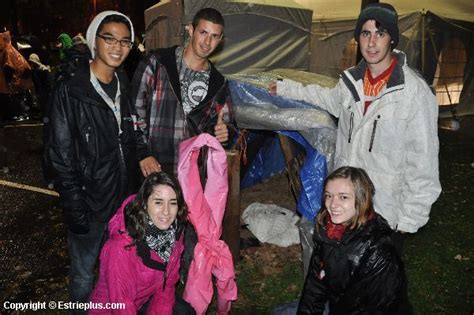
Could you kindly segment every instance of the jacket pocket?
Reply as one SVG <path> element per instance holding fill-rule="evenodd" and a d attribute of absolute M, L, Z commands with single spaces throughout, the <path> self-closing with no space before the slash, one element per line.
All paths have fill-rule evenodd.
<path fill-rule="evenodd" d="M 406 116 L 401 115 L 391 108 L 391 109 L 382 111 L 374 116 L 372 120 L 369 123 L 369 131 L 367 135 L 369 137 L 368 142 L 368 152 L 376 152 L 390 154 L 395 151 L 400 151 L 404 149 L 404 144 L 406 136 L 407 118 Z"/>

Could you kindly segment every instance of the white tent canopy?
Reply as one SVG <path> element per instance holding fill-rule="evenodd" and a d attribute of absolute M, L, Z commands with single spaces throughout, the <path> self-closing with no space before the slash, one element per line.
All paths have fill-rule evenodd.
<path fill-rule="evenodd" d="M 170 0 L 161 2 L 145 11 L 145 22 L 147 29 L 147 50 L 184 43 L 184 25 L 191 22 L 193 15 L 202 7 L 214 7 L 222 13 L 226 22 L 224 43 L 211 59 L 224 74 L 239 73 L 254 73 L 279 68 L 285 68 L 308 71 L 333 77 L 337 77 L 341 70 L 354 64 L 357 47 L 351 44 L 357 16 L 360 12 L 361 2 L 352 0 L 255 0 L 251 1 L 237 0 Z M 463 91 L 460 98 L 458 90 L 455 102 L 461 103 L 457 108 L 459 114 L 474 114 L 474 82 L 472 78 L 474 71 L 474 0 L 385 0 L 396 8 L 400 17 L 399 24 L 401 36 L 398 48 L 406 52 L 409 59 L 409 64 L 423 73 L 428 82 L 432 83 L 435 75 L 440 72 L 438 65 L 443 47 L 454 38 L 458 38 L 464 47 L 465 69 L 461 69 Z"/>

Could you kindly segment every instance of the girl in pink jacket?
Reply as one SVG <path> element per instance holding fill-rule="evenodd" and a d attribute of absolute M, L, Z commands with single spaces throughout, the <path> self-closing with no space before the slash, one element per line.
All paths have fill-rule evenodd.
<path fill-rule="evenodd" d="M 148 302 L 146 309 L 146 314 L 172 314 L 175 301 L 175 288 L 179 277 L 180 259 L 183 252 L 184 228 L 187 215 L 187 209 L 180 186 L 177 182 L 164 172 L 152 174 L 146 178 L 137 195 L 133 195 L 127 198 L 114 216 L 109 222 L 109 238 L 102 249 L 100 257 L 100 270 L 99 279 L 91 296 L 91 309 L 88 314 L 135 314 L 142 309 L 143 305 Z M 108 303 L 122 303 L 119 310 L 117 305 L 113 305 Z"/>

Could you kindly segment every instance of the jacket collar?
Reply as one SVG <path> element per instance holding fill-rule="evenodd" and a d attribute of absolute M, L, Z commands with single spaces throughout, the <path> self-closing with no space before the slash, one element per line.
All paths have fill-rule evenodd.
<path fill-rule="evenodd" d="M 353 96 L 356 102 L 359 102 L 361 99 L 358 93 L 355 82 L 362 81 L 364 77 L 365 72 L 367 68 L 367 64 L 363 58 L 357 65 L 345 71 L 341 74 L 341 78 L 348 88 Z M 392 56 L 394 56 L 398 61 L 387 83 L 387 91 L 403 87 L 405 83 L 405 79 L 403 69 L 406 63 L 406 54 L 396 49 L 392 51 Z"/>
<path fill-rule="evenodd" d="M 181 91 L 177 66 L 176 54 L 175 52 L 178 46 L 167 48 L 157 50 L 155 55 L 157 59 L 165 68 L 169 78 L 170 83 L 177 97 L 180 102 L 182 101 L 181 96 Z M 211 68 L 210 71 L 209 85 L 206 97 L 202 100 L 200 104 L 208 102 L 219 90 L 225 83 L 225 79 L 221 73 L 220 73 L 210 60 L 209 63 Z"/>
<path fill-rule="evenodd" d="M 331 245 L 335 246 L 339 244 L 347 244 L 355 238 L 360 238 L 371 235 L 379 237 L 383 235 L 390 235 L 392 231 L 388 225 L 385 219 L 380 216 L 381 215 L 375 213 L 373 218 L 360 227 L 356 229 L 352 230 L 346 230 L 340 241 L 333 239 L 329 239 L 327 233 L 327 229 L 326 225 L 322 226 L 319 226 L 319 230 L 315 230 L 314 238 L 318 241 Z"/>

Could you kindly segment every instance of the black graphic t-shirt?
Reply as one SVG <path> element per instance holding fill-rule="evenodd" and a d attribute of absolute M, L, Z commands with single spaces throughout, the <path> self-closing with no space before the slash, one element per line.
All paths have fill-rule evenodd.
<path fill-rule="evenodd" d="M 179 72 L 180 81 L 181 89 L 181 95 L 183 107 L 185 114 L 187 114 L 195 107 L 205 98 L 207 94 L 210 74 L 210 66 L 207 70 L 199 71 L 195 71 L 189 68 L 186 64 L 183 59 L 183 48 L 179 47 L 176 51 L 177 64 Z"/>

